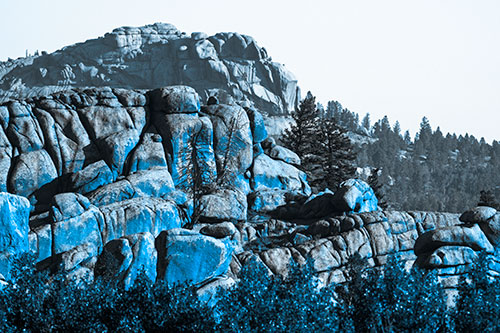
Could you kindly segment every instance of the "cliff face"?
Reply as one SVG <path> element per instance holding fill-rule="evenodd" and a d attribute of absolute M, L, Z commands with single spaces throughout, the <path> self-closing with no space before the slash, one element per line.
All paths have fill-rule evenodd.
<path fill-rule="evenodd" d="M 0 64 L 0 100 L 49 94 L 75 87 L 98 87 L 105 86 L 132 89 L 148 89 L 177 84 L 185 84 L 194 88 L 205 102 L 210 95 L 228 93 L 243 105 L 255 107 L 265 114 L 274 115 L 286 114 L 294 109 L 300 98 L 300 94 L 295 77 L 282 65 L 271 60 L 265 49 L 260 47 L 252 37 L 235 33 L 219 33 L 213 36 L 208 36 L 203 33 L 192 33 L 190 37 L 180 31 L 172 25 L 159 23 L 136 28 L 130 27 L 118 28 L 102 37 L 66 47 L 51 54 L 45 54 L 25 60 L 21 59 Z"/>

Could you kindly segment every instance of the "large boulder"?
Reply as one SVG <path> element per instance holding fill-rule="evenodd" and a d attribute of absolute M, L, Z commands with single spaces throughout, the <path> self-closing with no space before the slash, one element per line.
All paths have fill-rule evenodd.
<path fill-rule="evenodd" d="M 161 233 L 156 242 L 156 247 L 158 251 L 158 279 L 166 280 L 170 284 L 188 282 L 192 284 L 196 284 L 223 274 L 228 270 L 231 261 L 233 249 L 232 243 L 207 236 L 185 229 L 173 229 Z"/>
<path fill-rule="evenodd" d="M 474 208 L 463 213 L 460 217 L 460 221 L 471 224 L 485 222 L 487 221 L 494 216 L 497 212 L 495 208 L 484 206 L 479 206 Z"/>
<path fill-rule="evenodd" d="M 156 89 L 150 92 L 151 107 L 155 112 L 170 113 L 197 113 L 200 109 L 200 100 L 198 94 L 193 88 L 186 86 L 172 86 L 168 87 Z"/>
<path fill-rule="evenodd" d="M 499 248 L 500 246 L 500 213 L 496 213 L 496 214 L 489 218 L 490 219 L 483 220 L 478 223 L 481 229 L 487 237 L 492 244 L 497 248 Z"/>
<path fill-rule="evenodd" d="M 70 190 L 83 194 L 86 194 L 91 192 L 102 186 L 109 184 L 113 182 L 113 173 L 104 160 L 100 160 L 87 166 L 83 169 L 76 172 L 71 175 L 68 186 Z"/>
<path fill-rule="evenodd" d="M 443 246 L 467 246 L 476 251 L 484 251 L 493 252 L 493 247 L 479 226 L 476 224 L 472 226 L 451 226 L 428 231 L 420 236 L 415 243 L 414 250 L 415 254 L 419 256 L 423 254 L 432 252 L 437 249 Z"/>
<path fill-rule="evenodd" d="M 265 154 L 261 154 L 255 158 L 251 169 L 252 177 L 250 181 L 251 186 L 254 191 L 257 191 L 273 189 L 286 190 L 291 192 L 295 192 L 303 194 L 307 196 L 311 194 L 311 190 L 306 181 L 306 174 L 293 166 L 282 161 L 275 160 Z"/>
<path fill-rule="evenodd" d="M 201 221 L 212 222 L 235 221 L 243 221 L 247 219 L 247 199 L 246 195 L 237 189 L 233 190 L 226 189 L 222 189 L 212 193 L 204 195 L 199 199 L 200 219 Z"/>
<path fill-rule="evenodd" d="M 357 179 L 350 179 L 341 183 L 338 190 L 335 193 L 332 199 L 332 202 L 338 212 L 355 212 L 359 213 L 375 211 L 378 210 L 378 200 L 370 186 L 364 181 Z"/>
<path fill-rule="evenodd" d="M 109 242 L 105 245 L 102 252 L 99 256 L 95 268 L 95 275 L 109 278 L 117 279 L 127 290 L 133 284 L 142 272 L 153 283 L 156 279 L 156 272 L 157 252 L 155 248 L 155 240 L 152 234 L 148 232 L 133 234 L 116 239 Z"/>
<path fill-rule="evenodd" d="M 10 259 L 11 257 L 28 251 L 28 241 L 30 205 L 29 201 L 24 197 L 2 192 L 0 195 L 0 273 L 5 277 L 9 277 L 10 265 Z"/>

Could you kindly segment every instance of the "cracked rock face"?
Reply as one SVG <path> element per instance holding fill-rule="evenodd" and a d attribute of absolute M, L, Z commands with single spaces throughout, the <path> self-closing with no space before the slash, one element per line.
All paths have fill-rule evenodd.
<path fill-rule="evenodd" d="M 131 89 L 149 89 L 182 83 L 191 86 L 201 96 L 204 103 L 218 91 L 228 93 L 245 106 L 252 106 L 268 115 L 282 115 L 294 110 L 300 99 L 300 92 L 295 77 L 283 65 L 272 61 L 264 48 L 260 47 L 252 37 L 235 33 L 221 33 L 211 36 L 201 33 L 194 33 L 189 36 L 170 24 L 156 23 L 140 27 L 120 27 L 101 37 L 66 47 L 53 53 L 0 63 L 0 103 L 8 99 L 44 95 L 77 87 L 104 86 Z M 132 94 L 117 100 L 127 106 L 141 106 L 145 101 L 139 96 Z M 191 103 L 181 104 L 173 100 L 175 106 L 181 108 L 189 108 L 195 105 Z M 105 105 L 110 106 L 117 101 L 110 98 Z"/>
<path fill-rule="evenodd" d="M 258 141 L 267 138 L 259 111 L 236 105 L 216 104 L 201 107 L 198 93 L 192 87 L 176 85 L 147 91 L 137 91 L 105 87 L 69 90 L 63 93 L 24 100 L 10 101 L 0 105 L 1 124 L 0 129 L 0 164 L 7 167 L 1 170 L 0 181 L 3 224 L 0 251 L 0 273 L 8 277 L 10 257 L 29 250 L 33 253 L 40 269 L 48 269 L 78 278 L 91 279 L 95 276 L 114 276 L 127 287 L 135 280 L 138 271 L 143 268 L 151 279 L 162 278 L 178 281 L 213 279 L 227 272 L 234 248 L 241 249 L 241 235 L 234 225 L 246 222 L 248 213 L 248 195 L 254 192 L 251 186 L 260 175 L 252 173 L 254 136 Z M 278 184 L 273 178 L 258 181 L 269 191 L 307 195 L 309 190 L 303 173 L 284 161 L 276 160 L 277 165 L 261 166 L 262 173 L 279 174 L 281 178 L 296 180 Z M 190 264 L 184 263 L 180 251 L 191 251 L 202 271 L 186 271 Z M 215 225 L 202 233 L 181 228 L 195 222 L 208 222 Z M 132 49 L 140 46 L 139 39 L 120 39 L 120 45 Z M 170 230 L 180 230 L 178 234 L 168 234 L 168 243 L 159 243 L 158 236 Z M 164 257 L 165 253 L 178 259 L 175 263 Z M 195 244 L 206 245 L 207 252 Z"/>

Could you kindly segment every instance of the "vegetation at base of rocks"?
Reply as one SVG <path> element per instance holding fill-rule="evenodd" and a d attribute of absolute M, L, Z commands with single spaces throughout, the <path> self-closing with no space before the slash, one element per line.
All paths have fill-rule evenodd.
<path fill-rule="evenodd" d="M 258 260 L 244 265 L 240 273 L 240 282 L 228 290 L 219 290 L 217 304 L 212 308 L 197 298 L 195 288 L 184 285 L 169 286 L 162 282 L 151 283 L 144 275 L 127 291 L 117 283 L 99 281 L 91 283 L 75 282 L 58 275 L 36 272 L 28 256 L 15 262 L 11 284 L 0 290 L 0 331 L 5 332 L 25 331 L 48 332 L 86 332 L 90 331 L 111 332 L 197 331 L 236 332 L 305 332 L 318 331 L 353 332 L 471 332 L 498 331 L 500 327 L 500 281 L 489 276 L 487 255 L 481 255 L 467 279 L 462 279 L 454 308 L 447 308 L 444 293 L 434 273 L 414 268 L 406 271 L 398 258 L 391 257 L 383 267 L 370 267 L 365 260 L 355 257 L 346 265 L 345 272 L 348 282 L 321 288 L 311 262 L 301 267 L 293 263 L 286 278 L 271 276 L 268 271 Z"/>
<path fill-rule="evenodd" d="M 314 191 L 318 192 L 327 188 L 335 190 L 342 181 L 352 178 L 355 172 L 354 161 L 356 158 L 351 141 L 346 135 L 347 131 L 342 127 L 333 119 L 328 119 L 322 118 L 321 110 L 317 108 L 315 97 L 308 91 L 306 98 L 302 100 L 297 110 L 291 115 L 295 122 L 289 129 L 286 129 L 281 139 L 284 146 L 295 152 L 301 158 L 301 169 L 308 174 L 308 182 Z"/>

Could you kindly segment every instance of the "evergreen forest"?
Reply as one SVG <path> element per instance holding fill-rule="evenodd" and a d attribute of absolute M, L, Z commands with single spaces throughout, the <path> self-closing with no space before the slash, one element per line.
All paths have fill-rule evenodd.
<path fill-rule="evenodd" d="M 459 135 L 442 132 L 439 126 L 433 127 L 425 116 L 422 120 L 419 130 L 413 138 L 407 130 L 403 133 L 398 120 L 392 126 L 387 116 L 372 123 L 369 113 L 362 119 L 355 113 L 345 108 L 337 101 L 329 101 L 325 109 L 320 103 L 316 103 L 318 128 L 326 119 L 345 129 L 354 147 L 353 162 L 357 170 L 356 176 L 368 181 L 372 187 L 377 187 L 378 196 L 388 205 L 389 209 L 404 210 L 442 211 L 460 213 L 481 203 L 496 207 L 500 192 L 500 142 L 494 141 L 490 144 L 469 134 Z"/>

